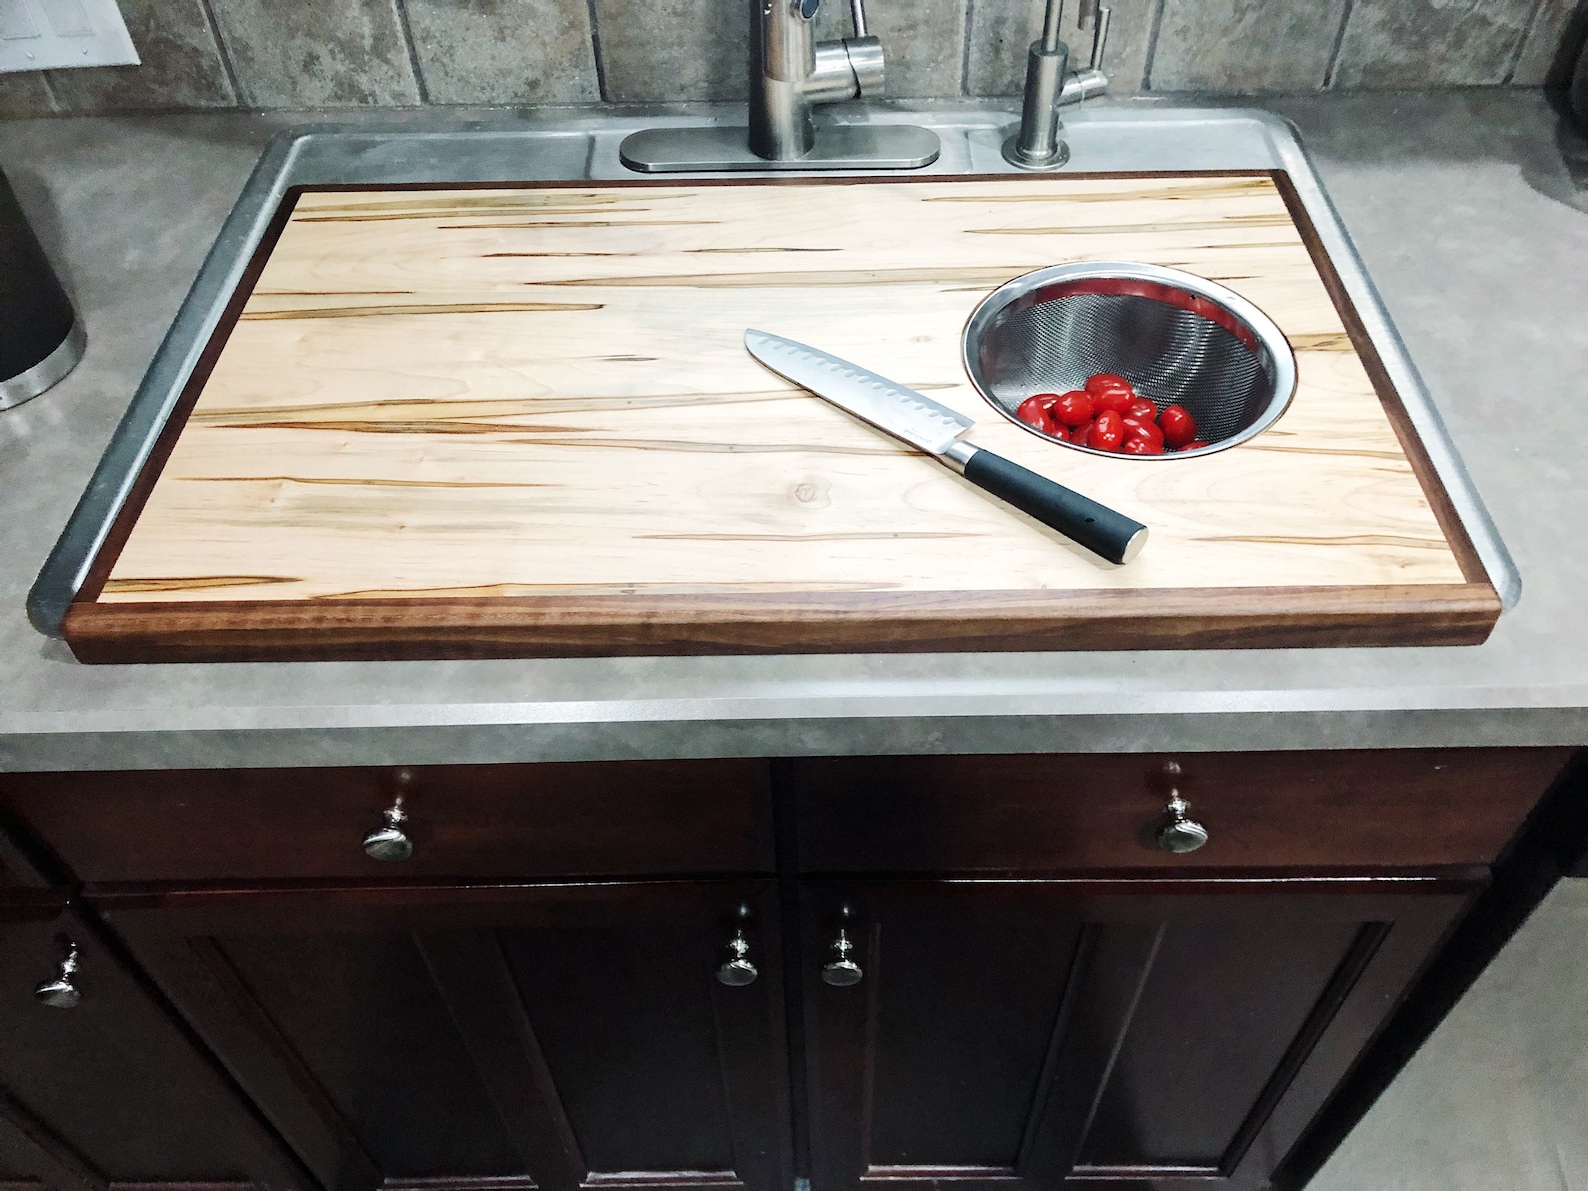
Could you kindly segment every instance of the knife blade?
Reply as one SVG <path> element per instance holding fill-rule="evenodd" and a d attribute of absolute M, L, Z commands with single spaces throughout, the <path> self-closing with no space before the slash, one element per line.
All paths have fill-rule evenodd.
<path fill-rule="evenodd" d="M 918 392 L 840 358 L 798 342 L 750 328 L 745 333 L 745 346 L 761 363 L 861 419 L 927 453 L 940 456 L 961 435 L 975 424 L 972 420 Z"/>
<path fill-rule="evenodd" d="M 744 334 L 745 349 L 764 366 L 873 426 L 938 459 L 972 482 L 1111 562 L 1124 565 L 1134 559 L 1147 541 L 1147 526 L 960 437 L 975 423 L 952 409 L 872 371 L 811 346 L 763 331 L 748 328 Z"/>

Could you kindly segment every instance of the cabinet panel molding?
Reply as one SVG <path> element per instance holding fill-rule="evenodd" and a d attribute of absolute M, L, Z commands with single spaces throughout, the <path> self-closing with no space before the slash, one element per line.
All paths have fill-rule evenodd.
<path fill-rule="evenodd" d="M 515 986 L 498 938 L 488 931 L 431 931 L 415 936 L 432 978 L 451 1011 L 475 1067 L 507 1131 L 520 1152 L 529 1156 L 545 1191 L 573 1191 L 589 1171 L 527 1011 Z"/>
<path fill-rule="evenodd" d="M 0 1177 L 0 1191 L 8 1191 L 13 1186 L 31 1191 L 42 1191 L 46 1186 L 53 1191 L 108 1191 L 109 1181 L 68 1143 L 6 1088 L 0 1085 L 0 1155 L 11 1160 L 0 1162 L 0 1175 L 12 1164 L 25 1167 L 37 1180 L 11 1182 Z"/>
<path fill-rule="evenodd" d="M 509 1191 L 523 1189 L 740 1187 L 770 1191 L 785 1185 L 791 1162 L 776 898 L 770 881 L 655 881 L 482 887 L 440 886 L 341 889 L 96 891 L 97 903 L 318 1178 L 332 1190 Z M 727 988 L 715 978 L 743 904 L 759 977 L 747 987 Z M 636 1046 L 625 1029 L 652 1041 Z"/>
<path fill-rule="evenodd" d="M 19 1176 L 40 1182 L 49 1191 L 100 1191 L 132 1187 L 161 1191 L 316 1191 L 306 1173 L 293 1161 L 204 1053 L 197 1049 L 137 972 L 126 966 L 114 940 L 101 937 L 102 925 L 70 904 L 48 902 L 41 893 L 0 895 L 0 1184 Z M 34 997 L 34 986 L 60 974 L 67 949 L 75 947 L 75 971 L 69 974 L 81 997 L 70 1009 L 46 1006 Z"/>
<path fill-rule="evenodd" d="M 1117 1186 L 1260 1188 L 1481 885 L 1481 879 L 1211 880 L 1169 882 L 1060 880 L 808 881 L 802 888 L 805 1018 L 814 1180 L 833 1191 L 875 1184 L 952 1184 L 961 1190 Z M 853 987 L 827 986 L 820 977 L 845 906 L 865 976 Z"/>

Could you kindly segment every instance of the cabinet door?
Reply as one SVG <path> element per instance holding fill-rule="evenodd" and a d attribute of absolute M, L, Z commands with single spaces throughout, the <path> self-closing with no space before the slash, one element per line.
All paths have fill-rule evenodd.
<path fill-rule="evenodd" d="M 803 888 L 800 918 L 815 1191 L 837 1191 L 869 1183 L 955 1183 L 974 1191 L 1030 1187 L 1262 1187 L 1474 892 L 1472 887 L 1432 881 L 1208 881 L 987 881 L 809 882 Z M 853 943 L 862 978 L 850 986 L 828 984 L 839 930 Z"/>
<path fill-rule="evenodd" d="M 40 870 L 35 857 L 29 855 L 19 841 L 23 836 L 7 814 L 0 810 L 0 897 L 4 896 L 7 890 L 30 887 L 42 889 L 51 883 Z"/>
<path fill-rule="evenodd" d="M 186 892 L 100 900 L 112 923 L 312 1171 L 333 1191 L 402 1186 L 427 1188 L 748 1187 L 773 1191 L 788 1166 L 785 1044 L 775 908 L 770 882 L 659 882 L 537 886 Z M 731 988 L 717 979 L 742 909 L 755 981 Z"/>
<path fill-rule="evenodd" d="M 37 1183 L 57 1191 L 103 1189 L 108 1183 L 171 1184 L 247 1184 L 286 1191 L 313 1186 L 204 1055 L 194 1048 L 166 1012 L 100 942 L 93 927 L 61 905 L 0 903 L 0 1181 Z M 44 1006 L 33 994 L 37 984 L 59 977 L 68 946 L 76 947 L 75 971 L 68 975 L 81 997 L 69 1008 Z"/>

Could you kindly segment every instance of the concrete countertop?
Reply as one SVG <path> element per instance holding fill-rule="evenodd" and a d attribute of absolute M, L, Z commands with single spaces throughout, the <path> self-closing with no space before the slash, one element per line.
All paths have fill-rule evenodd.
<path fill-rule="evenodd" d="M 469 762 L 888 752 L 1089 751 L 1340 748 L 1588 743 L 1588 629 L 1577 594 L 1588 589 L 1588 555 L 1578 521 L 1588 504 L 1588 315 L 1588 152 L 1538 93 L 1499 90 L 1273 101 L 1264 105 L 1294 120 L 1523 576 L 1523 595 L 1483 647 L 1453 648 L 659 658 L 520 661 L 84 666 L 27 624 L 23 600 L 255 160 L 277 129 L 325 114 L 66 119 L 0 123 L 0 159 L 88 323 L 89 351 L 81 367 L 49 394 L 0 415 L 0 770 Z"/>

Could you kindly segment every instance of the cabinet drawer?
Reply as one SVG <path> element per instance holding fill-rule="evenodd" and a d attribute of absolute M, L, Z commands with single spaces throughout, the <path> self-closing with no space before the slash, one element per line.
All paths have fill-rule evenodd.
<path fill-rule="evenodd" d="M 451 878 L 487 879 L 565 875 L 648 875 L 769 872 L 774 864 L 766 761 L 724 760 L 394 768 L 195 771 L 0 776 L 0 804 L 26 823 L 78 878 L 89 882 Z M 371 859 L 363 849 L 366 834 L 383 826 L 383 812 L 400 793 L 406 818 L 399 826 L 412 842 L 412 855 L 399 862 Z"/>
<path fill-rule="evenodd" d="M 1500 853 L 1572 753 L 1569 749 L 1452 749 L 1306 753 L 1074 755 L 835 758 L 792 763 L 801 871 L 813 873 L 1048 871 L 1074 869 L 1415 867 L 1489 863 Z M 1210 838 L 1199 850 L 1177 854 L 1161 850 L 1156 839 L 1171 785 L 1165 766 L 1172 760 L 1183 770 L 1175 784 Z"/>

